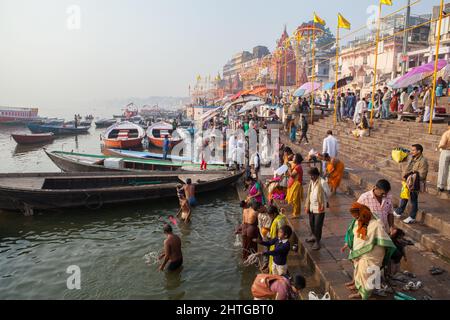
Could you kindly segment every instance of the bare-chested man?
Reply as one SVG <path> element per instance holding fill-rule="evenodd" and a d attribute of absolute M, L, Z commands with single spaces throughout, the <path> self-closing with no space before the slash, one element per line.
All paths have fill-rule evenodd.
<path fill-rule="evenodd" d="M 190 206 L 193 207 L 194 207 L 198 204 L 197 203 L 195 196 L 195 187 L 192 183 L 192 181 L 191 179 L 187 179 L 186 181 L 186 185 L 184 187 L 185 194 Z"/>
<path fill-rule="evenodd" d="M 159 260 L 164 259 L 159 269 L 160 271 L 164 271 L 166 267 L 167 263 L 169 263 L 167 270 L 170 271 L 175 271 L 181 267 L 183 263 L 183 259 L 181 247 L 181 239 L 177 235 L 173 234 L 173 229 L 169 224 L 165 224 L 163 229 L 166 239 L 164 242 L 164 253 L 160 254 Z"/>
<path fill-rule="evenodd" d="M 189 201 L 187 200 L 185 191 L 183 185 L 178 185 L 177 190 L 179 200 L 180 208 L 177 214 L 177 217 L 187 224 L 188 223 L 190 223 L 191 213 L 191 208 L 189 204 Z"/>

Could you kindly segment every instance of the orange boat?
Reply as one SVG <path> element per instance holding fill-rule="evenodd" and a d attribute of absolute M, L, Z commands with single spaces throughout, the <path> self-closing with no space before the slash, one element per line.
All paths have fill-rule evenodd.
<path fill-rule="evenodd" d="M 126 121 L 115 124 L 107 129 L 106 132 L 102 135 L 102 139 L 106 148 L 129 149 L 142 147 L 142 141 L 146 135 L 145 130 L 140 126 L 136 124 Z"/>
<path fill-rule="evenodd" d="M 158 122 L 149 127 L 147 131 L 147 135 L 150 143 L 154 146 L 162 149 L 163 147 L 164 141 L 166 134 L 169 138 L 170 144 L 170 148 L 172 148 L 176 145 L 182 141 L 182 139 L 177 137 L 177 138 L 173 137 L 173 133 L 174 131 L 172 125 L 166 122 Z"/>

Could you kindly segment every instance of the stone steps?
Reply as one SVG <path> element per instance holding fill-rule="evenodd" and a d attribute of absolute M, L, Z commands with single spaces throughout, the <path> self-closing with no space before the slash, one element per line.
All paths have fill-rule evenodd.
<path fill-rule="evenodd" d="M 340 140 L 340 154 L 351 154 L 353 160 L 368 167 L 385 173 L 386 176 L 392 177 L 401 182 L 402 165 L 398 164 L 390 158 L 390 155 L 383 154 L 380 152 L 368 152 L 366 147 L 355 144 L 350 146 Z M 434 166 L 432 161 L 430 161 L 430 170 L 427 178 L 429 191 L 432 194 L 437 195 L 437 188 L 438 170 L 432 170 L 435 169 L 439 169 Z M 319 147 L 321 142 L 314 138 L 310 139 L 311 145 Z"/>
<path fill-rule="evenodd" d="M 332 130 L 337 133 L 335 135 L 340 138 L 343 137 L 347 137 L 355 140 L 356 141 L 361 141 L 361 143 L 371 143 L 375 142 L 377 146 L 382 146 L 387 148 L 391 150 L 394 148 L 401 146 L 406 148 L 410 148 L 414 144 L 418 142 L 424 146 L 425 152 L 429 152 L 430 159 L 433 159 L 433 155 L 436 155 L 435 149 L 436 149 L 440 140 L 440 136 L 426 137 L 427 138 L 419 137 L 414 137 L 414 138 L 410 136 L 406 137 L 401 135 L 395 136 L 394 132 L 383 134 L 377 131 L 371 131 L 371 136 L 358 139 L 350 135 L 353 128 L 347 128 L 340 130 Z M 326 133 L 329 129 L 327 125 L 323 126 L 319 122 L 315 125 L 310 130 L 326 136 Z M 402 145 L 399 145 L 398 141 L 402 141 Z M 438 161 L 438 155 L 434 158 Z"/>
<path fill-rule="evenodd" d="M 448 208 L 449 201 L 441 200 L 426 194 L 421 194 L 419 206 L 420 210 L 417 219 L 422 224 L 416 224 L 411 226 L 407 226 L 399 221 L 397 222 L 414 240 L 418 242 L 425 248 L 441 256 L 445 259 L 450 259 L 450 251 L 449 253 L 450 244 L 449 240 L 450 234 L 450 219 L 449 212 L 445 212 L 445 208 Z M 353 169 L 347 173 L 348 179 L 344 179 L 342 187 L 346 192 L 357 198 L 364 192 L 371 189 L 376 181 L 386 176 L 372 170 L 365 169 L 346 159 L 341 157 L 347 168 Z M 400 184 L 393 182 L 393 194 L 394 204 L 399 202 L 397 197 L 400 193 Z M 303 153 L 308 150 L 302 147 L 289 145 L 295 150 Z M 388 178 L 392 183 L 392 178 Z M 396 181 L 401 181 L 397 177 Z M 313 143 L 312 146 L 318 146 Z"/>
<path fill-rule="evenodd" d="M 398 126 L 399 122 L 394 122 L 392 123 L 384 124 L 384 126 L 375 125 L 371 132 L 376 135 L 378 133 L 384 136 L 387 135 L 393 140 L 395 138 L 399 138 L 404 142 L 410 140 L 413 144 L 416 140 L 420 140 L 426 142 L 439 142 L 441 136 L 447 129 L 447 125 L 446 125 L 434 130 L 433 134 L 429 136 L 427 129 L 429 128 L 424 129 L 420 128 L 420 129 L 405 128 L 400 126 Z M 327 129 L 327 130 L 331 129 L 339 131 L 340 130 L 353 130 L 354 126 L 353 122 L 349 121 L 343 122 L 338 123 L 335 128 L 333 121 L 329 119 L 325 118 L 313 124 L 316 126 L 321 126 Z"/>

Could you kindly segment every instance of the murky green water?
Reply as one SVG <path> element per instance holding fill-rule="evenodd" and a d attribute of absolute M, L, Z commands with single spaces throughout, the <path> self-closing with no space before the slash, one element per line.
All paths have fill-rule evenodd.
<path fill-rule="evenodd" d="M 199 198 L 200 206 L 194 210 L 192 226 L 175 227 L 175 232 L 182 238 L 185 261 L 183 271 L 177 275 L 159 272 L 156 266 L 146 266 L 143 256 L 148 253 L 161 250 L 164 238 L 161 229 L 168 216 L 177 212 L 178 206 L 176 202 L 157 201 L 142 205 L 131 205 L 92 211 L 86 209 L 72 210 L 61 213 L 48 213 L 27 217 L 14 213 L 0 212 L 0 299 L 246 299 L 250 298 L 250 288 L 256 270 L 241 267 L 240 250 L 234 247 L 234 230 L 241 216 L 236 191 L 231 188 Z M 26 129 L 0 128 L 0 147 L 3 153 L 0 172 L 59 171 L 39 148 L 16 149 L 14 141 L 9 139 L 9 133 Z M 91 135 L 58 139 L 47 147 L 51 150 L 71 150 L 96 153 L 100 151 L 99 131 L 92 130 Z M 68 276 L 66 268 L 74 264 L 81 268 L 81 290 L 68 290 L 66 283 Z"/>
<path fill-rule="evenodd" d="M 63 213 L 48 213 L 32 217 L 25 217 L 12 213 L 0 213 L 0 299 L 209 299 L 250 299 L 249 289 L 254 275 L 254 270 L 245 270 L 240 265 L 240 250 L 233 246 L 235 238 L 233 232 L 240 217 L 234 189 L 230 189 L 225 192 L 201 198 L 201 206 L 195 209 L 192 226 L 176 227 L 175 231 L 182 239 L 185 264 L 181 274 L 170 274 L 159 272 L 156 266 L 148 266 L 143 259 L 144 254 L 161 250 L 164 237 L 161 231 L 163 223 L 160 219 L 167 220 L 167 216 L 177 211 L 176 206 L 171 204 L 149 204 L 145 206 L 123 207 L 92 212 L 87 210 L 69 211 Z M 66 272 L 67 266 L 76 265 L 81 268 L 81 290 L 71 291 L 67 289 L 66 281 L 69 276 Z"/>

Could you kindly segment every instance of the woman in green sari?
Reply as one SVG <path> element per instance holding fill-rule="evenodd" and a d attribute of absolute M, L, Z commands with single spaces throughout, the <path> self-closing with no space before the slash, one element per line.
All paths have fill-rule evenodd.
<path fill-rule="evenodd" d="M 350 210 L 354 219 L 348 229 L 345 240 L 346 244 L 342 250 L 350 249 L 349 259 L 353 261 L 354 267 L 354 281 L 346 285 L 354 293 L 349 296 L 350 299 L 359 299 L 368 300 L 376 288 L 375 285 L 381 278 L 376 279 L 376 277 L 381 277 L 381 271 L 382 267 L 387 265 L 396 248 L 390 237 L 385 231 L 382 222 L 373 215 L 368 207 L 355 202 Z"/>

